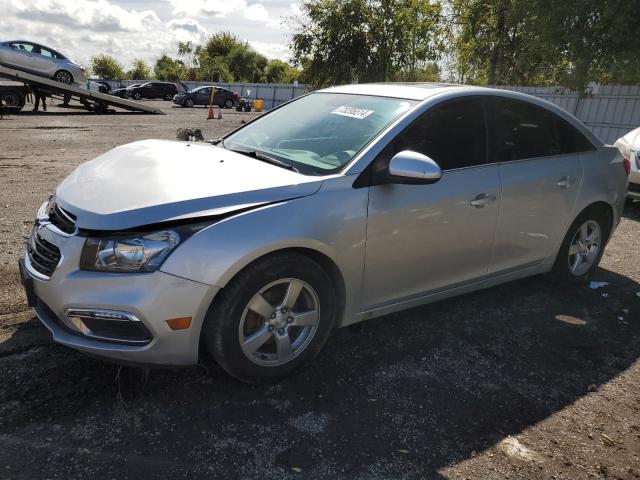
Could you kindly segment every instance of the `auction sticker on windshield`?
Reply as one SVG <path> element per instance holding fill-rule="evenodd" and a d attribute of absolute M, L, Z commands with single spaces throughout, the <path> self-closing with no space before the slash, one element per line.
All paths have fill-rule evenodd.
<path fill-rule="evenodd" d="M 341 106 L 329 113 L 345 116 L 359 119 L 363 119 L 375 112 L 374 111 L 348 106 Z"/>

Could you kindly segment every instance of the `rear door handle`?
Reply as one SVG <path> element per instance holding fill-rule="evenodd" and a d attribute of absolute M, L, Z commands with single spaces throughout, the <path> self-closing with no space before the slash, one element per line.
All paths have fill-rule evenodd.
<path fill-rule="evenodd" d="M 497 199 L 496 195 L 483 193 L 478 195 L 473 199 L 469 202 L 471 206 L 478 208 L 483 208 L 493 202 Z"/>
<path fill-rule="evenodd" d="M 558 187 L 563 188 L 570 188 L 575 180 L 571 177 L 569 176 L 565 176 L 558 180 L 557 185 Z"/>

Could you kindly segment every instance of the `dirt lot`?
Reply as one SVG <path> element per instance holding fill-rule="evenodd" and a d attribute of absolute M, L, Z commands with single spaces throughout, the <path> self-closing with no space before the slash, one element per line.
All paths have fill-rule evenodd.
<path fill-rule="evenodd" d="M 55 345 L 27 307 L 19 284 L 16 264 L 39 204 L 75 166 L 119 144 L 146 138 L 175 138 L 176 127 L 201 127 L 206 138 L 216 138 L 251 115 L 225 111 L 223 120 L 206 120 L 206 110 L 172 108 L 170 103 L 158 102 L 168 116 L 125 114 L 98 116 L 52 108 L 48 114 L 27 113 L 0 121 L 0 479 L 61 478 L 166 478 L 283 479 L 290 478 L 365 479 L 472 478 L 493 479 L 520 478 L 533 479 L 640 478 L 640 205 L 629 206 L 607 250 L 595 279 L 610 284 L 596 291 L 585 286 L 561 290 L 541 276 L 378 319 L 335 332 L 325 352 L 309 369 L 277 385 L 248 387 L 229 378 L 214 365 L 170 370 L 122 369 Z"/>

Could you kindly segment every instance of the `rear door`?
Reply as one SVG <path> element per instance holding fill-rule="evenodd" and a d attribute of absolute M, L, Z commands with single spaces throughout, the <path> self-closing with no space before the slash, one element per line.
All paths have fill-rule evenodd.
<path fill-rule="evenodd" d="M 9 48 L 6 52 L 6 63 L 12 66 L 27 70 L 33 70 L 34 60 L 34 55 L 31 51 L 33 44 L 22 42 L 15 42 L 10 44 L 9 43 Z"/>
<path fill-rule="evenodd" d="M 58 67 L 58 63 L 55 57 L 53 52 L 43 47 L 40 47 L 36 50 L 32 50 L 34 53 L 33 57 L 34 63 L 34 69 L 40 72 L 47 73 L 53 75 Z"/>
<path fill-rule="evenodd" d="M 488 100 L 490 119 L 490 149 L 491 161 L 499 163 L 503 187 L 494 254 L 490 271 L 495 272 L 507 271 L 535 264 L 549 256 L 562 238 L 569 223 L 573 220 L 571 216 L 583 175 L 580 152 L 594 149 L 591 143 L 569 123 L 551 111 L 528 102 L 502 97 L 493 97 Z"/>
<path fill-rule="evenodd" d="M 463 284 L 487 275 L 491 258 L 500 201 L 499 166 L 487 164 L 487 136 L 485 116 L 482 99 L 478 97 L 467 97 L 442 103 L 433 107 L 401 133 L 372 164 L 374 180 L 369 195 L 366 253 L 364 279 L 363 309 L 368 309 Z M 410 150 L 425 154 L 438 163 L 444 172 L 439 182 L 428 185 L 375 184 L 376 172 L 383 172 L 392 156 L 401 150 Z"/>

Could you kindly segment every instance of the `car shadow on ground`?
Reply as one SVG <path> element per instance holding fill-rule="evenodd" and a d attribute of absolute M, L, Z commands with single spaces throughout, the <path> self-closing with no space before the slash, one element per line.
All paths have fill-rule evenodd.
<path fill-rule="evenodd" d="M 277 384 L 251 386 L 236 382 L 215 366 L 163 370 L 123 369 L 43 341 L 43 329 L 34 320 L 21 325 L 0 351 L 0 415 L 3 448 L 0 457 L 12 478 L 65 477 L 100 471 L 100 477 L 144 477 L 293 478 L 301 468 L 305 478 L 439 478 L 438 470 L 467 458 L 561 410 L 630 367 L 640 356 L 640 313 L 636 294 L 640 287 L 635 281 L 605 269 L 598 269 L 595 279 L 609 282 L 609 286 L 595 291 L 586 286 L 558 287 L 543 277 L 534 277 L 337 330 L 322 355 L 306 370 Z"/>

